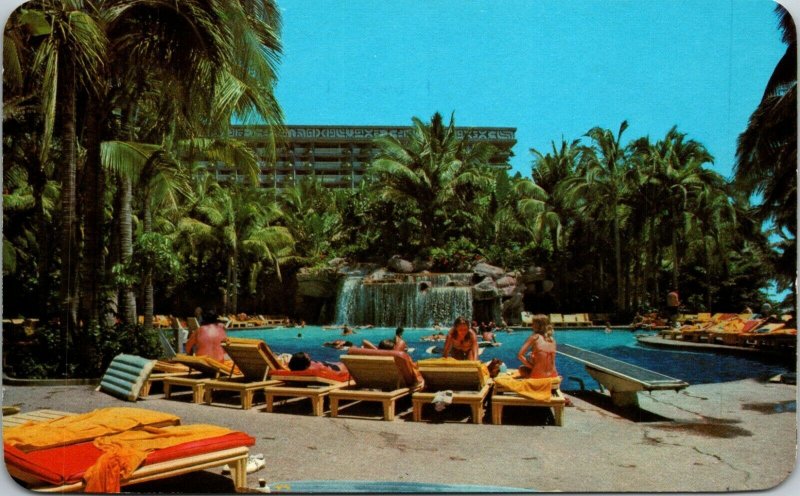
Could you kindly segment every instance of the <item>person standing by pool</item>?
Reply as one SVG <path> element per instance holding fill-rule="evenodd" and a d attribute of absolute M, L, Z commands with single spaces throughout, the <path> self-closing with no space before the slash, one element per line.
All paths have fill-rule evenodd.
<path fill-rule="evenodd" d="M 459 316 L 455 320 L 453 326 L 447 335 L 442 356 L 446 358 L 451 355 L 458 360 L 478 360 L 478 342 L 477 335 L 471 330 L 467 321 L 464 317 Z"/>
<path fill-rule="evenodd" d="M 520 349 L 517 356 L 522 364 L 519 370 L 523 377 L 532 378 L 539 378 L 558 377 L 555 365 L 556 343 L 552 335 L 552 330 L 548 316 L 541 314 L 532 316 L 531 326 L 532 332 Z"/>
<path fill-rule="evenodd" d="M 678 295 L 677 289 L 673 288 L 668 292 L 666 299 L 667 309 L 669 324 L 672 325 L 676 321 L 680 304 L 679 293 Z"/>

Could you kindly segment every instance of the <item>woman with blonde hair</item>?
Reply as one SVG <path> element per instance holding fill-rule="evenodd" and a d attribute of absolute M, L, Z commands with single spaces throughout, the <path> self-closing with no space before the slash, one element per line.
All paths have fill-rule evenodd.
<path fill-rule="evenodd" d="M 556 343 L 553 337 L 553 329 L 546 315 L 539 314 L 533 316 L 531 323 L 532 333 L 523 344 L 518 353 L 518 358 L 522 364 L 519 370 L 523 377 L 540 378 L 558 377 L 555 365 Z"/>

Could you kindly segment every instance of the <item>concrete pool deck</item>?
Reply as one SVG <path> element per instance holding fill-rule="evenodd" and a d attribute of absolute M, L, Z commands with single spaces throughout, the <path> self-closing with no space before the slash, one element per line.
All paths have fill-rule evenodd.
<path fill-rule="evenodd" d="M 796 412 L 797 386 L 747 380 L 734 382 L 691 386 L 681 392 L 663 391 L 639 395 L 640 408 L 629 412 L 611 407 L 608 397 L 590 391 L 567 393 L 575 406 L 566 408 L 564 427 L 543 425 L 544 417 L 524 415 L 525 410 L 510 411 L 502 426 L 466 424 L 467 411 L 450 408 L 438 423 L 410 421 L 410 404 L 401 402 L 395 422 L 374 420 L 380 414 L 377 404 L 358 405 L 342 413 L 373 418 L 311 417 L 309 404 L 287 405 L 268 415 L 260 404 L 248 411 L 237 410 L 235 398 L 212 406 L 191 404 L 185 399 L 163 400 L 160 393 L 133 404 L 93 390 L 91 385 L 59 386 L 3 386 L 3 406 L 18 405 L 23 412 L 39 409 L 54 409 L 81 413 L 106 406 L 134 406 L 179 414 L 184 423 L 212 423 L 247 432 L 257 440 L 250 453 L 265 453 L 267 467 L 247 476 L 249 487 L 256 488 L 260 477 L 272 485 L 277 481 L 318 480 L 360 480 L 489 485 L 566 492 L 627 492 L 746 491 L 772 488 L 786 479 L 796 467 L 797 416 Z M 231 493 L 232 485 L 217 469 L 126 489 L 140 492 Z"/>

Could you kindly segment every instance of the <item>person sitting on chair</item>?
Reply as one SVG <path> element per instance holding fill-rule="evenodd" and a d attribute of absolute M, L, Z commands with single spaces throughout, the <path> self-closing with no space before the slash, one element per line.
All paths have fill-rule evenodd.
<path fill-rule="evenodd" d="M 219 361 L 224 361 L 225 354 L 221 344 L 227 337 L 223 324 L 218 319 L 213 319 L 211 322 L 203 325 L 191 333 L 186 342 L 185 348 L 188 353 L 193 353 L 198 356 L 207 356 Z"/>
<path fill-rule="evenodd" d="M 520 349 L 517 356 L 522 364 L 519 369 L 520 375 L 526 378 L 540 378 L 559 377 L 555 367 L 556 343 L 552 335 L 552 328 L 546 315 L 539 314 L 533 316 L 531 324 L 532 332 Z"/>

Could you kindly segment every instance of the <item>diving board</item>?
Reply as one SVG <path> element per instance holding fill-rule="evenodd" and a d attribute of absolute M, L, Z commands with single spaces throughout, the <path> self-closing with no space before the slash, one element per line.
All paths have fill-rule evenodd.
<path fill-rule="evenodd" d="M 620 406 L 638 406 L 637 391 L 672 390 L 678 391 L 689 386 L 686 382 L 619 360 L 594 352 L 566 344 L 559 344 L 556 352 L 584 364 L 588 373 L 602 385 L 610 391 L 613 404 Z"/>

